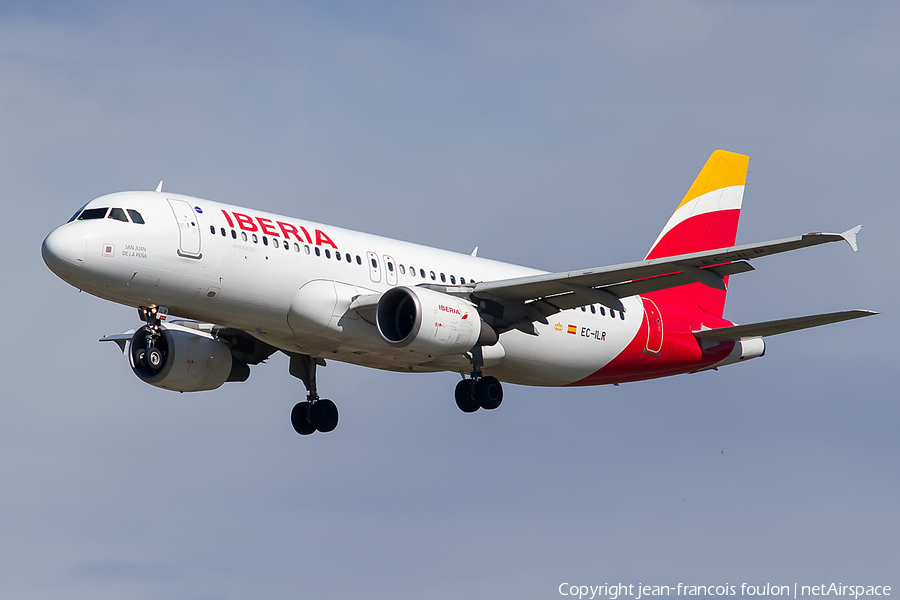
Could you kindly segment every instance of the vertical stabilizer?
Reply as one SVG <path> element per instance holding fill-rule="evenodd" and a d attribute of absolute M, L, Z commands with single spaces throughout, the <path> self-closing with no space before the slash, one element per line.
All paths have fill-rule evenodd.
<path fill-rule="evenodd" d="M 656 240 L 647 255 L 646 259 L 652 259 L 728 247 L 735 243 L 749 160 L 747 156 L 717 149 L 712 154 Z M 726 292 L 697 283 L 648 294 L 669 304 L 680 305 L 719 317 L 723 314 Z"/>

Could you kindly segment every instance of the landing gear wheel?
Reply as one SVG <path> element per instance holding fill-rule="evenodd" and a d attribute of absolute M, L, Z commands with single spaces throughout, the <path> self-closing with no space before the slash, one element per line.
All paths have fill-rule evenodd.
<path fill-rule="evenodd" d="M 500 381 L 494 377 L 488 376 L 482 378 L 475 383 L 474 391 L 475 401 L 482 407 L 487 410 L 492 410 L 499 407 L 503 398 L 503 393 Z"/>
<path fill-rule="evenodd" d="M 316 431 L 316 427 L 309 421 L 309 402 L 301 402 L 296 404 L 291 413 L 291 423 L 296 432 L 301 435 L 308 435 L 313 433 Z"/>
<path fill-rule="evenodd" d="M 144 359 L 148 365 L 152 370 L 157 371 L 163 366 L 164 362 L 162 351 L 156 347 L 152 347 L 145 353 Z"/>
<path fill-rule="evenodd" d="M 476 411 L 481 407 L 475 400 L 475 382 L 471 379 L 462 379 L 457 385 L 455 389 L 455 397 L 457 405 L 464 413 L 471 413 Z"/>
<path fill-rule="evenodd" d="M 338 411 L 336 406 L 331 400 L 325 399 L 320 399 L 313 404 L 310 411 L 310 420 L 318 431 L 325 433 L 333 431 L 336 427 L 338 423 Z"/>

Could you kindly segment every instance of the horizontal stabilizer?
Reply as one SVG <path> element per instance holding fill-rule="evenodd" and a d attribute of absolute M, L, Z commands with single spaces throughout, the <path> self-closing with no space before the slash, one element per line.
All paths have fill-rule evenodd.
<path fill-rule="evenodd" d="M 770 336 L 829 324 L 879 314 L 873 311 L 863 310 L 849 310 L 837 312 L 777 320 L 751 324 L 694 331 L 694 336 L 703 341 L 719 342 L 724 341 L 737 341 L 750 338 Z"/>

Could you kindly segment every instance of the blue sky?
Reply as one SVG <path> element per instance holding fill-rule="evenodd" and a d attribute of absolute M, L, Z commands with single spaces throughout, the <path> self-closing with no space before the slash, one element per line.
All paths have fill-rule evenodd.
<path fill-rule="evenodd" d="M 121 3 L 2 3 L 0 12 L 0 176 L 5 244 L 0 419 L 0 596 L 23 598 L 432 598 L 557 597 L 559 583 L 861 583 L 899 586 L 896 365 L 898 270 L 893 259 L 898 212 L 894 172 L 900 146 L 899 10 L 894 4 L 689 2 L 421 3 Z M 508 386 L 502 410 L 463 415 L 452 402 L 453 374 L 403 376 L 332 363 L 320 373 L 320 386 L 341 408 L 341 426 L 332 434 L 299 438 L 289 426 L 290 407 L 304 392 L 281 356 L 254 370 L 249 381 L 201 394 L 171 394 L 140 383 L 113 347 L 95 340 L 138 324 L 134 311 L 77 292 L 45 269 L 39 251 L 43 237 L 93 196 L 126 189 L 166 189 L 415 241 L 555 271 L 641 258 L 711 152 L 718 147 L 751 155 L 739 244 L 821 230 L 841 231 L 862 222 L 859 254 L 837 244 L 763 260 L 754 272 L 733 278 L 725 315 L 741 323 L 856 307 L 879 310 L 882 316 L 770 339 L 766 358 L 719 371 L 610 388 L 544 389 Z"/>

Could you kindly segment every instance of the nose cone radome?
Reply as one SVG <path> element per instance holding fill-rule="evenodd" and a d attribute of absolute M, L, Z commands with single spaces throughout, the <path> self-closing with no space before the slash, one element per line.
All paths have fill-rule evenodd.
<path fill-rule="evenodd" d="M 83 263 L 85 255 L 85 240 L 78 228 L 65 225 L 51 232 L 43 242 L 41 251 L 43 259 L 48 268 L 63 279 L 76 273 Z"/>

